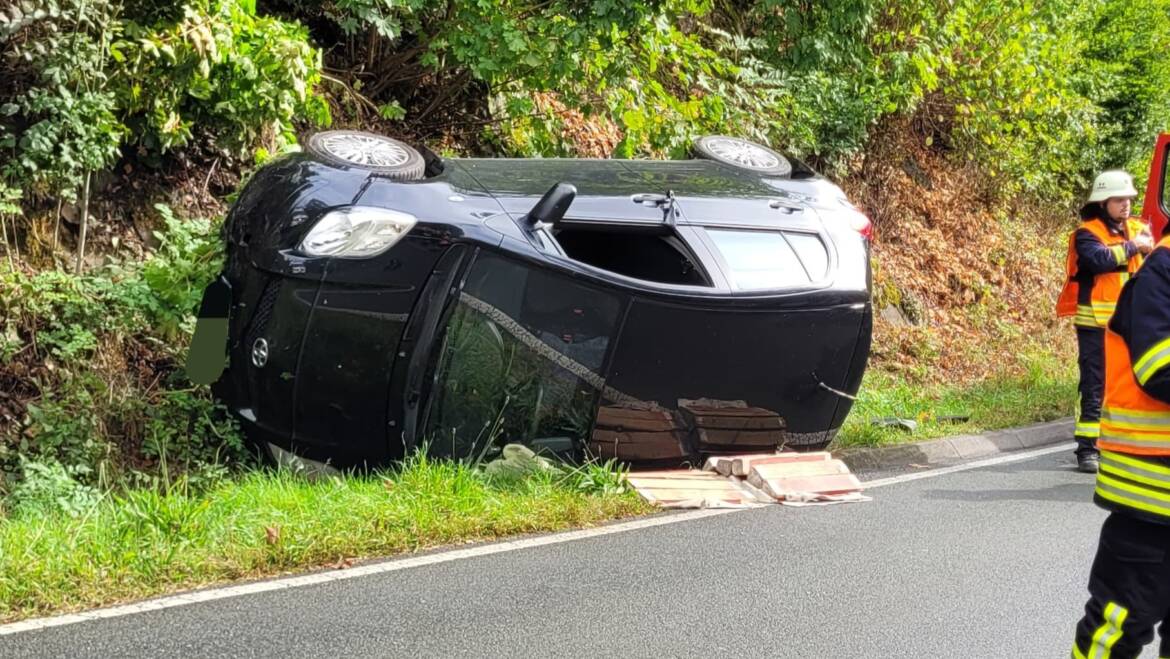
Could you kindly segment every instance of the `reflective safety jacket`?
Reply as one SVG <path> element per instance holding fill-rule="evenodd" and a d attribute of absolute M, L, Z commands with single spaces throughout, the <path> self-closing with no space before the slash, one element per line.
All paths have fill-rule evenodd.
<path fill-rule="evenodd" d="M 1101 453 L 1095 499 L 1106 508 L 1123 511 L 1170 525 L 1170 239 L 1169 235 L 1159 243 L 1140 270 L 1123 288 L 1105 338 L 1105 388 L 1097 446 Z"/>
<path fill-rule="evenodd" d="M 1140 220 L 1129 219 L 1118 229 L 1110 226 L 1104 219 L 1091 218 L 1084 221 L 1069 237 L 1066 264 L 1066 281 L 1057 303 L 1057 317 L 1074 316 L 1074 325 L 1088 327 L 1105 327 L 1113 313 L 1122 286 L 1140 266 L 1143 259 L 1130 239 L 1146 227 Z"/>

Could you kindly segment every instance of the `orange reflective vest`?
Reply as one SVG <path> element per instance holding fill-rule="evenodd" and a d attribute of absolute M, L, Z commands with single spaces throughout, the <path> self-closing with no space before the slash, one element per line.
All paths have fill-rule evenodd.
<path fill-rule="evenodd" d="M 1106 372 L 1104 398 L 1101 411 L 1100 434 L 1097 443 L 1098 449 L 1116 451 L 1133 454 L 1170 456 L 1170 405 L 1148 395 L 1139 385 L 1139 378 L 1145 378 L 1170 363 L 1170 337 L 1133 362 L 1126 342 L 1114 332 L 1107 330 L 1105 345 Z"/>
<path fill-rule="evenodd" d="M 1164 338 L 1134 360 L 1124 339 L 1112 330 L 1107 330 L 1105 340 L 1105 388 L 1101 414 L 1101 433 L 1097 443 L 1099 449 L 1139 455 L 1170 456 L 1170 405 L 1147 394 L 1142 387 L 1153 375 L 1170 365 L 1170 335 Z M 1170 249 L 1170 235 L 1158 243 L 1156 249 Z"/>
<path fill-rule="evenodd" d="M 1097 219 L 1083 221 L 1078 230 L 1070 233 L 1068 240 L 1068 250 L 1066 262 L 1066 281 L 1058 300 L 1056 309 L 1058 317 L 1074 316 L 1074 325 L 1089 327 L 1105 327 L 1113 314 L 1122 286 L 1140 266 L 1143 258 L 1139 255 L 1127 260 L 1124 243 L 1147 227 L 1140 220 L 1130 219 L 1125 222 L 1125 235 L 1114 235 L 1108 229 L 1105 222 Z M 1088 291 L 1082 290 L 1078 272 L 1078 256 L 1076 250 L 1076 232 L 1082 229 L 1087 230 L 1104 245 L 1112 250 L 1117 261 L 1117 270 L 1094 275 Z"/>
<path fill-rule="evenodd" d="M 1124 337 L 1109 329 L 1105 338 L 1105 387 L 1097 446 L 1100 451 L 1100 464 L 1095 491 L 1096 499 L 1110 509 L 1124 508 L 1163 523 L 1170 519 L 1170 405 L 1147 394 L 1141 386 L 1170 366 L 1170 334 L 1161 338 L 1134 359 Z M 1150 302 L 1129 298 L 1119 312 L 1132 323 L 1134 314 L 1141 314 L 1141 306 Z M 1170 235 L 1159 242 L 1156 250 L 1170 249 Z"/>

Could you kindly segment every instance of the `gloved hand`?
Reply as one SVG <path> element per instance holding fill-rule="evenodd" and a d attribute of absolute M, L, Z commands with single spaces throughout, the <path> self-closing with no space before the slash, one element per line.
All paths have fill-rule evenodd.
<path fill-rule="evenodd" d="M 1155 245 L 1152 236 L 1148 232 L 1144 231 L 1134 237 L 1133 241 L 1141 254 L 1145 255 L 1150 253 Z"/>

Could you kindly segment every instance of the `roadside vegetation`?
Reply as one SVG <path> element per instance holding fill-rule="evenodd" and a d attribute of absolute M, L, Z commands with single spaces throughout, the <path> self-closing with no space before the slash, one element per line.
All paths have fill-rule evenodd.
<path fill-rule="evenodd" d="M 183 476 L 155 487 L 103 493 L 75 488 L 64 473 L 42 473 L 21 485 L 22 494 L 10 520 L 0 523 L 0 621 L 102 605 L 233 580 L 255 578 L 308 568 L 338 569 L 368 557 L 380 557 L 445 545 L 497 539 L 505 536 L 586 526 L 651 510 L 648 504 L 629 492 L 615 472 L 603 465 L 509 473 L 443 461 L 431 461 L 418 454 L 397 469 L 363 477 L 332 477 L 312 480 L 288 471 L 251 473 L 212 484 L 195 484 Z"/>
<path fill-rule="evenodd" d="M 413 462 L 403 474 L 315 482 L 259 471 L 224 409 L 180 372 L 201 290 L 220 267 L 219 222 L 242 182 L 255 168 L 324 126 L 362 128 L 425 143 L 439 153 L 506 156 L 685 157 L 691 138 L 708 132 L 742 135 L 794 153 L 837 181 L 874 221 L 875 336 L 870 373 L 838 445 L 873 444 L 995 428 L 1072 414 L 1075 400 L 1073 331 L 1051 316 L 1063 269 L 1063 239 L 1090 178 L 1103 167 L 1126 167 L 1142 183 L 1155 133 L 1170 127 L 1170 0 L 991 0 L 656 0 L 520 1 L 306 0 L 16 0 L 0 7 L 0 599 L 0 617 L 12 617 L 385 552 L 595 521 L 643 510 L 634 498 L 547 477 L 505 486 L 449 465 Z M 452 519 L 380 502 L 431 500 L 402 485 L 406 472 L 463 483 Z M 920 421 L 914 433 L 871 423 L 887 416 Z M 347 502 L 368 516 L 350 538 Z M 291 544 L 267 542 L 273 524 Z M 367 520 L 387 519 L 384 533 Z"/>
<path fill-rule="evenodd" d="M 835 448 L 880 445 L 960 434 L 971 434 L 1053 420 L 1069 416 L 1069 401 L 1076 398 L 1075 370 L 1065 361 L 1051 360 L 1048 355 L 1032 356 L 1023 370 L 1002 372 L 970 384 L 913 383 L 880 370 L 868 372 L 856 404 L 834 444 Z"/>

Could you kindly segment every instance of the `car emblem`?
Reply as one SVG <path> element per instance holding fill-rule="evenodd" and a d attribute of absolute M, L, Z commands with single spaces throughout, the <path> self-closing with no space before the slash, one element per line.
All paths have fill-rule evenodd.
<path fill-rule="evenodd" d="M 251 355 L 252 362 L 256 367 L 261 368 L 266 365 L 269 354 L 269 350 L 267 342 L 264 338 L 259 338 L 253 343 Z"/>

